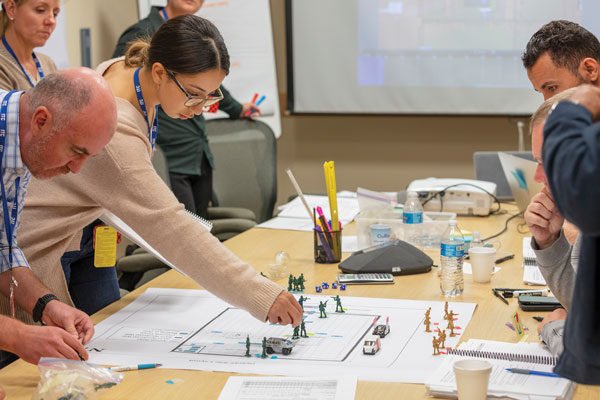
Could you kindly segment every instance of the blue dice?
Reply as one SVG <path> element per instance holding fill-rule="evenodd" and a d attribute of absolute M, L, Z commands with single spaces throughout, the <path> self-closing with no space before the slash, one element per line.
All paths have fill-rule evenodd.
<path fill-rule="evenodd" d="M 333 288 L 331 289 L 336 289 L 338 288 L 338 284 L 337 282 L 333 282 L 331 286 Z"/>
<path fill-rule="evenodd" d="M 322 290 L 321 286 L 316 286 L 315 289 L 317 293 L 321 293 L 322 291 Z"/>
<path fill-rule="evenodd" d="M 346 284 L 340 284 L 340 290 L 346 290 Z"/>
<path fill-rule="evenodd" d="M 327 289 L 329 288 L 329 284 L 327 282 L 323 282 L 321 286 L 322 286 L 323 289 Z"/>

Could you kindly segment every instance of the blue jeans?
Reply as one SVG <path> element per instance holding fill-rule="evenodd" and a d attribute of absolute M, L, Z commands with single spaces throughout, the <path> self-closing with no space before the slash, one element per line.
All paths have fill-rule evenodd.
<path fill-rule="evenodd" d="M 83 229 L 82 237 L 79 251 L 66 252 L 61 258 L 61 262 L 70 294 L 75 306 L 89 315 L 93 314 L 108 305 L 121 298 L 115 266 L 111 267 L 95 268 L 94 263 L 93 232 L 95 226 L 103 224 L 99 219 L 92 223 Z"/>

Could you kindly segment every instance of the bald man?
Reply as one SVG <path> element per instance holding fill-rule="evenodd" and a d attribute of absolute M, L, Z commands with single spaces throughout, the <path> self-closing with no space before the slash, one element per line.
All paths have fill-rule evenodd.
<path fill-rule="evenodd" d="M 7 316 L 0 316 L 0 350 L 0 367 L 15 358 L 7 352 L 15 353 L 29 363 L 37 363 L 41 357 L 57 357 L 78 360 L 81 356 L 87 359 L 87 354 L 82 344 L 90 340 L 94 331 L 93 325 L 88 315 L 59 301 L 33 274 L 16 240 L 27 186 L 32 176 L 43 180 L 69 172 L 77 173 L 87 158 L 99 153 L 112 137 L 116 127 L 116 104 L 110 88 L 101 76 L 91 69 L 77 68 L 62 71 L 49 75 L 28 91 L 0 91 L 0 153 L 2 169 L 2 219 L 4 223 L 0 222 L 0 293 L 11 299 L 11 315 L 16 305 L 33 316 L 33 320 L 47 326 L 29 326 Z"/>

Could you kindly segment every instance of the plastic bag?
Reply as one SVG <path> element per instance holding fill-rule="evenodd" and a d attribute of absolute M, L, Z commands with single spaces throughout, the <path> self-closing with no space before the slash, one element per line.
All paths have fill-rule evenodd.
<path fill-rule="evenodd" d="M 86 362 L 67 359 L 51 358 L 41 358 L 38 364 L 38 367 L 41 379 L 35 392 L 32 396 L 32 400 L 91 400 L 96 399 L 108 389 L 120 383 L 124 374 L 112 371 L 107 368 Z"/>

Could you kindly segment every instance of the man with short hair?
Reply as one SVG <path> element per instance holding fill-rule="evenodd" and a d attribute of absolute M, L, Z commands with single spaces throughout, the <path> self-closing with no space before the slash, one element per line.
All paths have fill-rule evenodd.
<path fill-rule="evenodd" d="M 566 89 L 585 83 L 600 86 L 599 66 L 600 62 L 600 42 L 593 34 L 574 22 L 559 20 L 548 23 L 541 28 L 530 39 L 522 56 L 523 65 L 527 70 L 528 77 L 535 90 L 543 94 L 545 100 Z"/>
<path fill-rule="evenodd" d="M 0 292 L 10 300 L 10 314 L 14 316 L 16 305 L 33 316 L 34 320 L 48 326 L 35 326 L 27 325 L 6 316 L 0 316 L 0 350 L 0 367 L 15 359 L 11 352 L 31 363 L 37 363 L 43 356 L 75 359 L 88 358 L 82 343 L 90 340 L 94 331 L 93 325 L 88 315 L 58 300 L 33 274 L 16 240 L 27 186 L 32 176 L 43 179 L 71 172 L 76 173 L 88 157 L 98 154 L 113 136 L 116 126 L 116 107 L 114 97 L 108 85 L 100 75 L 88 68 L 67 69 L 47 76 L 29 91 L 0 91 L 0 153 L 2 170 L 1 193 L 2 202 L 0 228 Z M 2 310 L 4 314 L 9 314 L 9 310 Z"/>

